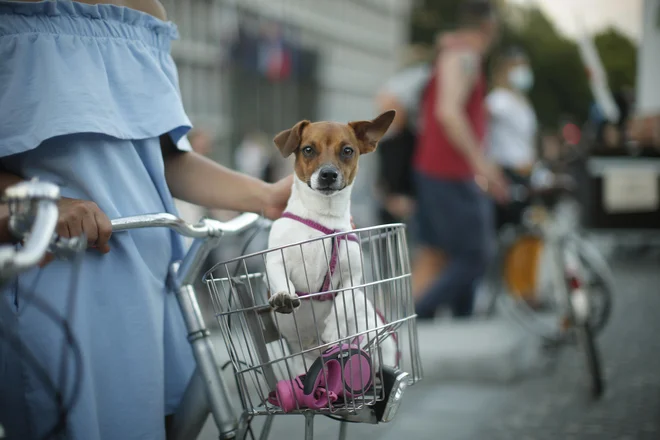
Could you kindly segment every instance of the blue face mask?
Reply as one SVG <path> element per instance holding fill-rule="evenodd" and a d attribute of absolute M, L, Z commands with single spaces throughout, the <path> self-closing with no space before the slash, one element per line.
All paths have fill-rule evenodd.
<path fill-rule="evenodd" d="M 531 89 L 534 83 L 534 77 L 532 72 L 529 66 L 525 65 L 519 65 L 514 67 L 509 71 L 508 76 L 509 84 L 514 88 L 520 91 L 525 92 Z"/>

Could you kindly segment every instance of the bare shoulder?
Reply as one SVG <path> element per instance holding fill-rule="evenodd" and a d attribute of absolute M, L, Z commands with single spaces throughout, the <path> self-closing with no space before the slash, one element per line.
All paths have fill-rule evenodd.
<path fill-rule="evenodd" d="M 75 0 L 76 2 L 94 5 L 101 4 L 112 4 L 117 6 L 121 6 L 140 11 L 153 16 L 166 22 L 167 18 L 166 10 L 159 0 Z M 26 2 L 35 2 L 40 0 L 15 0 L 13 1 Z"/>
<path fill-rule="evenodd" d="M 165 8 L 159 0 L 117 0 L 123 2 L 126 7 L 144 12 L 153 16 L 161 20 L 166 21 L 167 19 L 167 14 Z"/>

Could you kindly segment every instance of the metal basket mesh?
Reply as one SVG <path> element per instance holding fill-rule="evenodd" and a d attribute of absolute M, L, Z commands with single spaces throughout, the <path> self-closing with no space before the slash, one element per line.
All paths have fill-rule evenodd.
<path fill-rule="evenodd" d="M 365 366 L 348 366 L 340 359 L 342 384 L 359 367 L 361 377 L 369 377 L 372 383 L 367 391 L 358 395 L 322 396 L 313 410 L 321 413 L 352 414 L 383 399 L 382 367 L 395 367 L 408 373 L 410 385 L 422 377 L 411 292 L 410 265 L 404 225 L 388 225 L 350 231 L 357 236 L 357 243 L 337 239 L 341 233 L 263 251 L 219 263 L 205 275 L 204 280 L 211 296 L 216 317 L 232 362 L 245 412 L 250 415 L 271 414 L 309 410 L 296 395 L 294 409 L 284 410 L 278 402 L 272 403 L 273 391 L 284 382 L 293 391 L 296 376 L 307 372 L 324 351 L 340 344 L 359 346 L 371 359 L 370 371 L 364 373 Z M 320 285 L 314 277 L 324 273 L 330 264 L 333 246 L 340 252 L 342 247 L 354 246 L 359 249 L 359 258 L 339 259 L 344 271 L 350 273 L 341 286 L 334 276 L 327 291 L 301 299 L 302 306 L 290 314 L 274 313 L 268 303 L 270 280 L 274 275 L 269 270 L 269 261 L 279 258 L 286 263 L 294 255 L 300 255 L 305 286 L 295 286 L 298 291 L 312 292 L 311 286 Z M 336 326 L 336 340 L 324 340 L 321 330 Z M 334 300 L 318 301 L 312 297 L 329 292 L 337 295 Z M 397 357 L 383 357 L 384 352 L 391 353 L 394 345 Z M 287 278 L 293 269 L 283 264 Z M 323 368 L 320 375 L 326 380 L 327 369 Z"/>

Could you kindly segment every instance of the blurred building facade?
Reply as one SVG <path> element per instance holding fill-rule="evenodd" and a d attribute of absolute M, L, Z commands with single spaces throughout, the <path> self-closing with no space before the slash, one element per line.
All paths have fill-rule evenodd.
<path fill-rule="evenodd" d="M 217 141 L 212 157 L 216 160 L 232 166 L 233 151 L 245 136 L 256 131 L 271 137 L 276 132 L 288 128 L 300 119 L 345 121 L 375 117 L 373 99 L 378 88 L 396 68 L 398 51 L 408 42 L 408 23 L 413 0 L 162 0 L 170 19 L 179 26 L 180 39 L 173 44 L 172 52 L 179 70 L 179 78 L 184 104 L 194 124 L 211 132 Z M 361 170 L 354 194 L 354 216 L 362 223 L 373 221 L 372 188 L 375 158 L 365 157 L 361 164 Z"/>

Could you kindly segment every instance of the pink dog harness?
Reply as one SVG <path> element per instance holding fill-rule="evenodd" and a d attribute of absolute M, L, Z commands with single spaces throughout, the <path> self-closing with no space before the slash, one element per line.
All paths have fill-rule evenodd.
<path fill-rule="evenodd" d="M 337 293 L 323 293 L 321 292 L 327 292 L 330 288 L 331 279 L 335 271 L 338 261 L 339 243 L 342 239 L 359 243 L 358 237 L 354 234 L 347 234 L 345 235 L 339 235 L 332 238 L 332 247 L 329 265 L 329 269 L 324 278 L 321 288 L 317 293 L 322 293 L 311 297 L 313 300 L 324 301 L 333 300 Z M 326 227 L 312 220 L 303 218 L 289 212 L 284 212 L 281 216 L 301 223 L 326 235 L 344 232 L 340 230 L 334 230 Z M 301 298 L 312 295 L 314 293 L 308 292 L 295 292 Z"/>
<path fill-rule="evenodd" d="M 342 239 L 359 243 L 358 237 L 355 234 L 349 233 L 348 234 L 335 236 L 332 240 L 332 248 L 328 271 L 325 276 L 324 280 L 318 295 L 311 296 L 310 299 L 321 301 L 327 301 L 332 300 L 336 297 L 337 293 L 326 293 L 330 288 L 330 283 L 338 262 L 339 243 Z M 284 212 L 281 217 L 290 219 L 301 223 L 326 235 L 336 234 L 345 231 L 330 229 L 310 219 L 306 219 L 289 212 Z M 391 333 L 397 347 L 397 364 L 400 359 L 401 355 L 398 346 L 398 339 L 396 333 Z M 299 298 L 303 298 L 312 295 L 312 293 L 306 292 L 296 292 Z M 376 308 L 376 313 L 385 325 L 387 322 L 383 314 Z"/>

